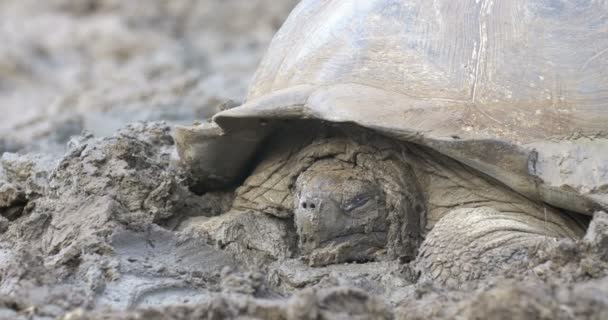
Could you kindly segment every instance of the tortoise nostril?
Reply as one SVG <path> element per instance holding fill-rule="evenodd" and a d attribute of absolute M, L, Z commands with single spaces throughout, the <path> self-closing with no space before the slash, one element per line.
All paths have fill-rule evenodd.
<path fill-rule="evenodd" d="M 304 209 L 315 209 L 317 206 L 314 202 L 310 201 L 309 202 L 305 201 L 302 201 L 301 203 L 301 207 Z"/>

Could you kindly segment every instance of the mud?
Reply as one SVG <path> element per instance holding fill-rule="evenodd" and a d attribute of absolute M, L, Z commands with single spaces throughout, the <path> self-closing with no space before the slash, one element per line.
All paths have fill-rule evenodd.
<path fill-rule="evenodd" d="M 0 39 L 9 44 L 0 48 L 0 106 L 6 114 L 0 125 L 0 319 L 221 319 L 225 318 L 306 319 L 608 319 L 608 213 L 596 213 L 582 241 L 547 240 L 499 276 L 471 282 L 450 289 L 421 279 L 410 263 L 394 261 L 340 264 L 312 268 L 295 257 L 276 262 L 236 249 L 182 222 L 203 221 L 229 210 L 234 199 L 233 190 L 196 194 L 190 187 L 191 178 L 176 164 L 172 124 L 202 119 L 241 100 L 253 71 L 269 40 L 295 1 L 148 1 L 145 8 L 128 1 L 96 0 L 80 1 L 54 0 L 50 1 L 5 1 L 0 4 Z M 219 229 L 215 232 L 231 238 L 235 233 L 260 232 L 265 222 L 242 216 L 243 230 Z M 268 246 L 277 234 L 296 230 L 268 230 Z"/>
<path fill-rule="evenodd" d="M 302 261 L 293 258 L 268 264 L 258 264 L 243 251 L 226 250 L 226 246 L 192 229 L 176 229 L 182 219 L 206 219 L 227 210 L 233 201 L 231 191 L 197 195 L 189 190 L 184 175 L 172 159 L 173 142 L 170 127 L 164 123 L 137 123 L 127 126 L 112 137 L 97 138 L 87 135 L 73 138 L 65 155 L 57 161 L 31 154 L 21 155 L 5 153 L 2 158 L 1 212 L 3 216 L 0 257 L 2 307 L 0 317 L 21 319 L 168 319 L 256 317 L 266 319 L 334 319 L 338 318 L 391 319 L 465 318 L 546 319 L 604 318 L 608 309 L 608 213 L 597 212 L 584 239 L 578 242 L 569 240 L 549 241 L 499 277 L 468 283 L 455 290 L 420 280 L 409 263 L 373 262 L 358 264 L 341 264 L 312 268 Z"/>
<path fill-rule="evenodd" d="M 204 0 L 152 0 L 144 3 L 112 0 L 52 0 L 48 1 L 24 0 L 11 0 L 0 3 L 0 107 L 3 115 L 0 121 L 0 152 L 23 150 L 63 153 L 63 147 L 71 135 L 87 130 L 99 136 L 109 136 L 128 123 L 138 120 L 164 120 L 176 123 L 190 123 L 195 119 L 203 119 L 213 114 L 227 101 L 241 102 L 257 65 L 276 30 L 297 1 L 293 0 L 272 1 L 268 0 L 238 1 Z"/>

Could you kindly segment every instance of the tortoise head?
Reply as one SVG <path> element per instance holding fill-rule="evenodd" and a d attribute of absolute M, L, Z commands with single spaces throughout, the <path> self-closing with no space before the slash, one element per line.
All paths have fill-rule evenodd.
<path fill-rule="evenodd" d="M 389 148 L 381 152 L 369 143 L 352 139 L 333 138 L 311 148 L 306 148 L 300 152 L 304 159 L 309 155 L 321 155 L 317 148 L 338 150 L 330 145 L 346 145 L 345 152 L 301 161 L 309 164 L 295 176 L 292 192 L 293 205 L 292 209 L 295 228 L 297 232 L 299 252 L 312 267 L 345 262 L 361 262 L 377 260 L 383 257 L 410 259 L 415 256 L 424 227 L 425 213 L 422 194 L 412 170 L 396 149 Z"/>
<path fill-rule="evenodd" d="M 361 168 L 347 164 L 339 160 L 334 159 L 319 161 L 299 176 L 296 185 L 294 208 L 295 221 L 301 253 L 309 256 L 309 263 L 314 265 L 334 262 L 370 260 L 375 254 L 385 248 L 387 242 L 389 225 L 385 197 L 382 188 L 370 173 L 365 171 Z"/>

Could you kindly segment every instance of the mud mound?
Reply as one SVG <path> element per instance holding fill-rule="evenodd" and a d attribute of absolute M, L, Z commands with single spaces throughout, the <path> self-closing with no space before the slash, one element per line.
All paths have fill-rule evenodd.
<path fill-rule="evenodd" d="M 194 271 L 201 273 L 209 259 L 224 260 L 229 265 L 229 257 L 220 252 L 205 253 L 205 244 L 197 243 L 196 235 L 167 234 L 158 224 L 170 223 L 172 217 L 179 212 L 180 216 L 217 214 L 230 199 L 228 194 L 211 194 L 201 197 L 193 194 L 180 181 L 178 174 L 170 169 L 170 155 L 173 143 L 168 126 L 164 124 L 136 124 L 128 127 L 114 137 L 99 139 L 85 136 L 72 140 L 68 151 L 53 167 L 46 166 L 38 156 L 6 154 L 1 158 L 5 176 L 0 188 L 2 201 L 0 211 L 3 217 L 4 231 L 1 237 L 2 251 L 2 292 L 22 298 L 34 305 L 56 306 L 59 310 L 66 307 L 116 305 L 132 306 L 143 294 L 133 288 L 146 286 L 144 279 L 150 273 L 160 278 L 170 278 L 175 274 L 176 281 L 155 281 L 156 286 L 173 286 Z M 154 247 L 157 253 L 151 256 L 138 247 Z M 122 281 L 111 282 L 123 274 L 133 272 L 138 275 L 133 278 L 125 275 Z M 130 293 L 124 296 L 124 289 L 132 293 L 133 301 L 129 300 Z M 115 295 L 120 302 L 112 301 Z M 113 287 L 106 282 L 117 283 Z"/>
<path fill-rule="evenodd" d="M 596 214 L 585 238 L 579 242 L 549 240 L 502 276 L 469 283 L 463 287 L 450 289 L 419 281 L 409 265 L 396 266 L 389 263 L 339 265 L 310 269 L 295 260 L 263 266 L 254 263 L 241 252 L 236 255 L 194 230 L 177 231 L 176 226 L 185 218 L 205 219 L 225 211 L 231 205 L 232 193 L 222 192 L 197 195 L 189 190 L 182 172 L 172 164 L 173 143 L 169 126 L 163 123 L 136 123 L 107 138 L 95 138 L 90 135 L 73 138 L 65 155 L 57 160 L 34 155 L 3 154 L 0 190 L 0 212 L 3 218 L 0 239 L 1 303 L 0 316 L 11 318 L 117 319 L 188 319 L 194 317 L 209 319 L 244 316 L 263 319 L 324 319 L 347 318 L 376 319 L 481 318 L 546 319 L 603 318 L 608 308 L 608 214 L 601 212 Z"/>

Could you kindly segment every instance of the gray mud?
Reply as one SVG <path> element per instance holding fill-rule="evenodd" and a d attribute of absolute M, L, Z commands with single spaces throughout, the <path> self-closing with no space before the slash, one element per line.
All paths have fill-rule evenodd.
<path fill-rule="evenodd" d="M 172 124 L 205 118 L 243 98 L 249 80 L 267 44 L 295 1 L 170 1 L 152 0 L 142 7 L 135 1 L 14 0 L 0 2 L 0 107 L 4 114 L 0 126 L 0 319 L 221 319 L 225 318 L 304 319 L 608 319 L 608 213 L 597 212 L 583 240 L 548 241 L 498 277 L 479 280 L 451 289 L 420 280 L 409 263 L 375 262 L 311 268 L 297 259 L 262 263 L 243 252 L 225 249 L 230 245 L 213 240 L 197 230 L 179 227 L 186 220 L 204 220 L 228 210 L 234 197 L 231 191 L 196 194 L 188 186 L 190 178 L 175 164 Z"/>
<path fill-rule="evenodd" d="M 457 317 L 468 319 L 502 318 L 507 319 L 603 319 L 608 315 L 608 214 L 600 212 L 595 216 L 585 238 L 577 243 L 569 240 L 549 241 L 499 277 L 472 282 L 456 289 L 448 289 L 419 280 L 409 263 L 388 262 L 331 265 L 314 269 L 294 258 L 261 265 L 242 251 L 225 250 L 226 246 L 191 229 L 176 231 L 181 219 L 206 219 L 226 211 L 233 199 L 230 191 L 196 195 L 189 190 L 184 175 L 172 162 L 173 141 L 166 123 L 135 123 L 106 138 L 80 136 L 72 139 L 65 155 L 57 161 L 34 155 L 4 154 L 1 161 L 3 172 L 0 196 L 0 211 L 3 217 L 0 239 L 1 315 L 7 318 L 122 319 L 206 319 L 248 317 L 267 319 L 323 319 L 346 318 L 379 319 L 451 319 Z"/>
<path fill-rule="evenodd" d="M 139 120 L 165 120 L 174 123 L 188 123 L 211 116 L 227 101 L 241 102 L 254 71 L 273 35 L 297 0 L 254 0 L 250 1 L 196 0 L 152 0 L 143 2 L 112 0 L 9 0 L 0 2 L 0 111 L 0 152 L 23 150 L 61 153 L 69 137 L 86 130 L 100 136 L 109 136 L 128 123 Z"/>

